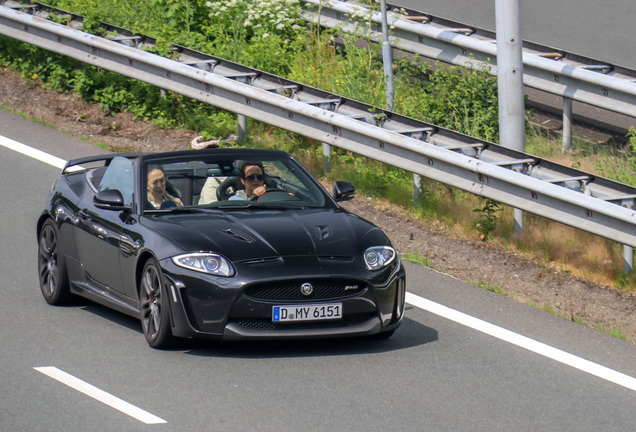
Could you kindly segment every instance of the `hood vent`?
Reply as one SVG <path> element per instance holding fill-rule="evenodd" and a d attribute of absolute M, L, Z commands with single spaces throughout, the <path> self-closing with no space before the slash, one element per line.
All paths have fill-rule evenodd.
<path fill-rule="evenodd" d="M 318 260 L 325 262 L 353 262 L 354 258 L 355 257 L 347 256 L 339 256 L 331 255 L 329 256 L 318 256 Z"/>
<path fill-rule="evenodd" d="M 244 263 L 249 265 L 256 264 L 270 264 L 276 262 L 283 263 L 283 261 L 282 257 L 268 257 L 264 258 L 260 258 L 251 260 L 244 261 Z"/>
<path fill-rule="evenodd" d="M 253 243 L 254 239 L 241 231 L 235 231 L 231 229 L 226 229 L 222 230 L 219 230 L 223 233 L 237 240 L 247 243 Z"/>
<path fill-rule="evenodd" d="M 331 236 L 332 232 L 331 227 L 327 225 L 318 225 L 320 226 L 316 226 L 316 228 L 317 236 L 319 240 L 323 240 Z"/>

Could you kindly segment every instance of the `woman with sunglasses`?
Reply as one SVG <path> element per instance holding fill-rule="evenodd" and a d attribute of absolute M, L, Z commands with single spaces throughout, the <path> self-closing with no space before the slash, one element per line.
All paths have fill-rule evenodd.
<path fill-rule="evenodd" d="M 232 197 L 230 199 L 238 200 L 239 199 L 248 200 L 254 197 L 259 197 L 266 193 L 266 186 L 264 183 L 264 169 L 261 162 L 245 162 L 242 168 L 241 181 L 244 187 L 244 190 L 240 190 Z"/>

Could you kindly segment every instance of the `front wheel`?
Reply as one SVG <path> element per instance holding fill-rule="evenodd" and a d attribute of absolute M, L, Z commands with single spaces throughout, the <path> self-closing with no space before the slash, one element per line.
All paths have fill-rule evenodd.
<path fill-rule="evenodd" d="M 47 303 L 54 305 L 63 305 L 68 303 L 71 296 L 64 254 L 60 245 L 58 229 L 54 221 L 50 219 L 43 224 L 38 237 L 38 267 L 39 281 L 42 294 Z"/>
<path fill-rule="evenodd" d="M 168 305 L 168 300 L 162 274 L 158 263 L 153 259 L 149 259 L 146 263 L 144 267 L 140 283 L 139 295 L 141 310 L 141 322 L 144 335 L 149 345 L 153 348 L 160 349 L 164 349 L 173 345 L 174 341 L 174 337 L 171 332 Z"/>

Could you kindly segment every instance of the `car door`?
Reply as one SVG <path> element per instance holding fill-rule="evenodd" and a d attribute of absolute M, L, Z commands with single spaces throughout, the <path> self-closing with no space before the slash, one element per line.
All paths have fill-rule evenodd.
<path fill-rule="evenodd" d="M 88 196 L 79 203 L 79 221 L 76 226 L 75 238 L 78 256 L 82 263 L 87 282 L 101 289 L 105 288 L 122 292 L 122 280 L 120 268 L 121 244 L 124 223 L 122 211 L 102 209 L 96 207 L 93 202 L 92 196 Z M 119 190 L 124 198 L 124 203 L 132 206 L 132 196 L 134 181 L 132 163 L 129 159 L 121 157 L 115 157 L 108 167 L 97 189 L 101 191 L 111 189 Z"/>

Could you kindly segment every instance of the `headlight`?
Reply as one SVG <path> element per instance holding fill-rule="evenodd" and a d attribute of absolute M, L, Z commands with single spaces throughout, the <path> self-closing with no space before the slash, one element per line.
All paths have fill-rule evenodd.
<path fill-rule="evenodd" d="M 229 277 L 235 274 L 233 267 L 228 260 L 217 254 L 209 253 L 190 253 L 176 256 L 172 258 L 173 262 L 178 266 L 192 270 L 224 277 Z"/>
<path fill-rule="evenodd" d="M 366 250 L 364 254 L 364 259 L 368 269 L 371 270 L 379 270 L 393 261 L 397 255 L 396 249 L 388 246 L 377 246 L 375 247 L 371 247 Z"/>

